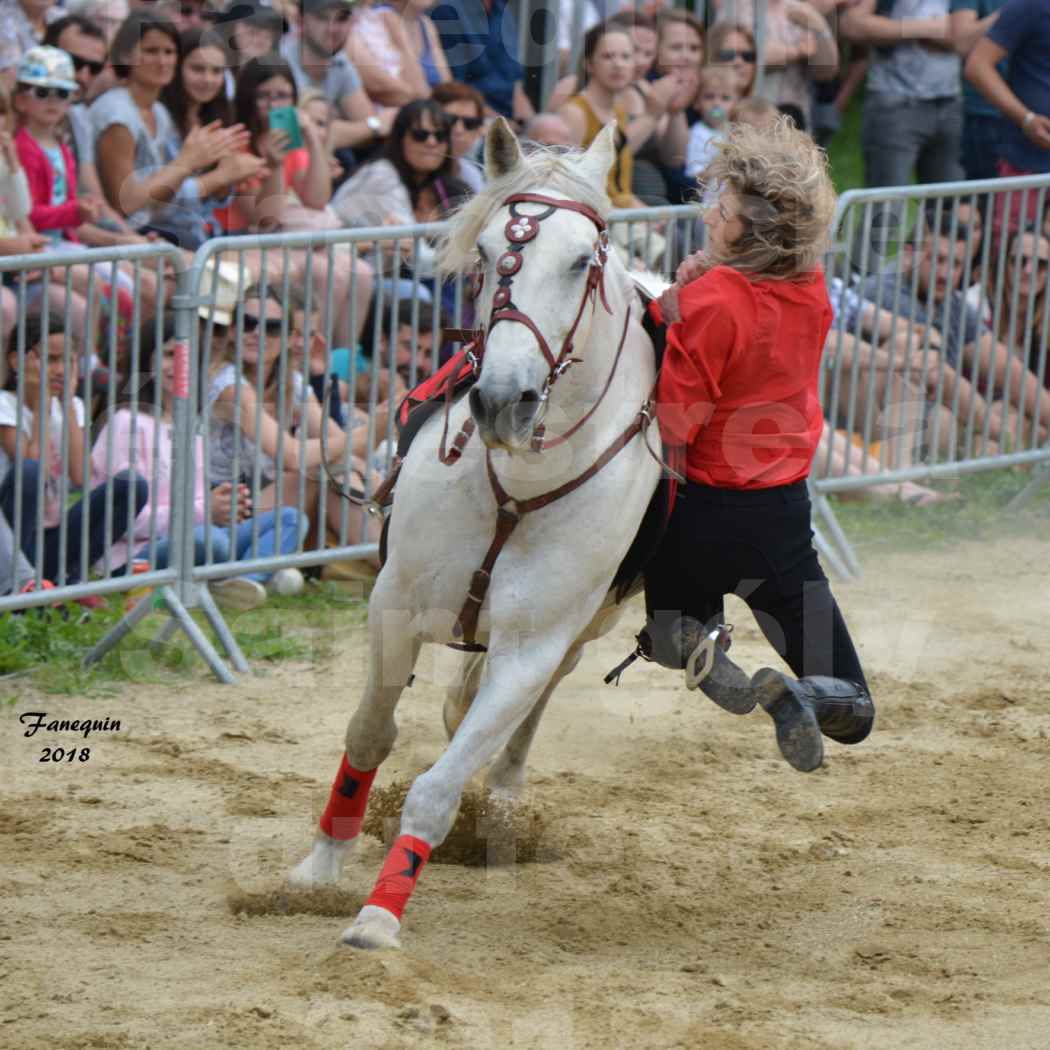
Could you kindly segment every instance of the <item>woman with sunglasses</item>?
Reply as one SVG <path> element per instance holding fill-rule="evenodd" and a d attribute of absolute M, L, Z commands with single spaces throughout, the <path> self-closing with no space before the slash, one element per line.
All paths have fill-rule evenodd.
<path fill-rule="evenodd" d="M 351 436 L 326 416 L 294 360 L 293 327 L 283 305 L 277 301 L 277 287 L 271 286 L 265 300 L 255 293 L 227 304 L 229 309 L 211 311 L 211 363 L 205 365 L 209 383 L 203 399 L 203 413 L 208 422 L 209 482 L 249 486 L 241 495 L 248 513 L 263 513 L 279 507 L 294 507 L 317 528 L 316 544 L 324 545 L 326 526 L 339 535 L 346 504 L 328 484 L 328 470 L 338 472 L 346 460 L 348 440 L 352 487 L 363 491 L 368 456 L 367 427 L 359 427 Z M 350 508 L 350 543 L 365 542 L 379 538 L 370 516 L 359 508 Z M 325 521 L 321 519 L 321 491 L 325 491 Z"/>
<path fill-rule="evenodd" d="M 451 152 L 458 164 L 458 175 L 474 194 L 484 186 L 484 174 L 479 150 L 484 124 L 484 99 L 476 89 L 469 85 L 455 81 L 449 81 L 436 85 L 430 97 L 442 107 L 451 131 Z"/>
<path fill-rule="evenodd" d="M 405 225 L 436 221 L 444 217 L 459 198 L 469 191 L 458 175 L 458 164 L 450 149 L 451 132 L 442 106 L 432 99 L 411 101 L 398 112 L 387 140 L 386 155 L 363 166 L 336 193 L 332 205 L 343 221 L 350 226 L 375 225 Z M 402 261 L 415 259 L 417 276 L 430 282 L 436 275 L 435 249 L 427 240 L 420 239 L 416 255 L 411 240 L 402 246 Z"/>
<path fill-rule="evenodd" d="M 726 21 L 717 23 L 710 29 L 707 40 L 707 64 L 712 65 L 727 65 L 731 67 L 736 80 L 738 95 L 740 99 L 749 97 L 753 91 L 757 68 L 757 49 L 753 33 L 745 24 Z"/>

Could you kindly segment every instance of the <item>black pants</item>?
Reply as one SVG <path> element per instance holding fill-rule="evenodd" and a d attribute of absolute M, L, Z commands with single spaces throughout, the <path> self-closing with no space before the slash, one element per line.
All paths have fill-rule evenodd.
<path fill-rule="evenodd" d="M 812 544 L 811 507 L 805 482 L 763 490 L 730 490 L 689 483 L 680 490 L 665 539 L 646 571 L 646 600 L 648 613 L 659 629 L 684 614 L 706 623 L 722 618 L 724 595 L 734 593 L 748 604 L 765 636 L 798 677 L 821 675 L 844 679 L 867 688 L 857 653 Z"/>

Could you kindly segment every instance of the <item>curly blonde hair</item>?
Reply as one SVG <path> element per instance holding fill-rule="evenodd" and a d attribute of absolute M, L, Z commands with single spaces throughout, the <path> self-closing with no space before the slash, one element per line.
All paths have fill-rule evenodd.
<path fill-rule="evenodd" d="M 733 123 L 704 174 L 705 187 L 730 190 L 740 202 L 739 216 L 746 230 L 740 238 L 720 251 L 711 248 L 707 253 L 711 265 L 726 265 L 755 277 L 790 280 L 814 270 L 828 244 L 837 199 L 828 170 L 826 154 L 788 118 L 782 117 L 767 129 Z"/>

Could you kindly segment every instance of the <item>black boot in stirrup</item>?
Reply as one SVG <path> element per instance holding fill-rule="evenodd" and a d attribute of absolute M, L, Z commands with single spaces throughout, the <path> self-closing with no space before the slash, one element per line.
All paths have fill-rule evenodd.
<path fill-rule="evenodd" d="M 725 655 L 731 643 L 731 625 L 718 624 L 706 633 L 692 651 L 686 664 L 686 688 L 692 690 L 698 688 L 711 700 L 728 712 L 740 715 L 748 714 L 755 707 L 757 698 L 748 675 Z"/>
<path fill-rule="evenodd" d="M 823 760 L 822 734 L 844 744 L 859 743 L 869 734 L 874 722 L 874 705 L 868 693 L 859 685 L 844 680 L 821 676 L 814 676 L 796 680 L 772 668 L 763 668 L 751 679 L 758 701 L 774 721 L 778 744 L 784 758 L 797 770 L 808 773 L 819 767 Z"/>

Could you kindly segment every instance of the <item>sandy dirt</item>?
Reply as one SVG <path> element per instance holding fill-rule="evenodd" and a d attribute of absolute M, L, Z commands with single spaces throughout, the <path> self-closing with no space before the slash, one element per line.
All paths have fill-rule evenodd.
<path fill-rule="evenodd" d="M 341 752 L 344 725 L 363 674 L 362 630 L 344 637 L 335 663 L 317 669 L 283 664 L 231 688 L 210 683 L 144 686 L 87 701 L 24 695 L 0 716 L 0 886 L 0 1045 L 8 1050 L 87 1048 L 336 1048 L 463 1047 L 849 1050 L 1043 1050 L 1050 1045 L 1049 608 L 1050 542 L 1012 540 L 936 552 L 871 556 L 862 582 L 837 588 L 871 676 L 881 713 L 876 735 L 857 749 L 830 744 L 824 769 L 804 777 L 782 763 L 763 712 L 737 719 L 683 689 L 669 672 L 636 664 L 616 690 L 600 682 L 631 644 L 628 623 L 596 645 L 553 701 L 533 751 L 525 828 L 530 863 L 499 867 L 431 863 L 406 914 L 401 953 L 359 954 L 338 945 L 338 936 L 370 889 L 384 854 L 379 838 L 366 837 L 341 891 L 300 900 L 282 889 L 282 874 L 305 853 Z M 441 752 L 441 685 L 449 661 L 425 656 L 401 707 L 401 739 L 377 781 L 388 800 Z M 17 716 L 33 709 L 58 717 L 120 717 L 120 733 L 92 735 L 87 763 L 40 764 L 40 745 L 73 743 L 74 737 L 24 740 Z M 746 610 L 734 605 L 738 660 L 752 671 L 770 658 Z"/>

